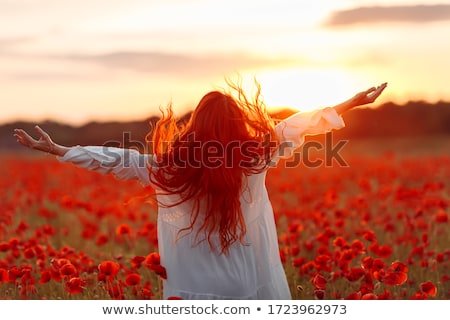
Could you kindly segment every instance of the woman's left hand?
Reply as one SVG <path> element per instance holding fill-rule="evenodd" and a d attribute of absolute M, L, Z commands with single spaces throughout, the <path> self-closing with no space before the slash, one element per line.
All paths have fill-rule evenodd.
<path fill-rule="evenodd" d="M 347 111 L 359 106 L 369 104 L 374 102 L 381 94 L 387 86 L 386 82 L 377 87 L 373 87 L 369 89 L 356 94 L 356 95 L 342 103 L 338 104 L 334 108 L 338 114 L 342 114 Z"/>

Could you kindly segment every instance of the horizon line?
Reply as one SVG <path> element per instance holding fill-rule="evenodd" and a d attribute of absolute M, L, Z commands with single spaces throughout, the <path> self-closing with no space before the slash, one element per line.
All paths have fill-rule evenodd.
<path fill-rule="evenodd" d="M 33 123 L 37 124 L 42 123 L 50 123 L 59 124 L 65 126 L 76 127 L 82 127 L 90 124 L 97 123 L 103 124 L 106 123 L 119 123 L 142 122 L 148 121 L 154 118 L 159 118 L 159 115 L 154 114 L 138 119 L 138 117 L 134 118 L 130 118 L 127 120 L 123 120 L 116 118 L 107 118 L 103 120 L 94 118 L 79 123 L 75 123 L 59 119 L 55 119 L 50 117 L 36 121 L 27 119 L 19 118 L 4 121 L 0 121 L 0 126 L 5 126 L 20 123 Z M 383 102 L 374 106 L 363 106 L 357 107 L 350 111 L 365 109 L 374 109 L 374 110 L 387 105 L 392 105 L 400 107 L 420 103 L 427 105 L 450 104 L 450 100 L 439 99 L 433 102 L 421 99 L 409 100 L 403 103 L 399 103 L 392 101 Z M 288 106 L 280 106 L 276 107 L 271 107 L 267 109 L 272 109 L 268 114 L 275 114 L 281 112 L 300 112 L 302 111 Z M 190 110 L 183 113 L 176 118 L 182 119 L 194 111 Z"/>

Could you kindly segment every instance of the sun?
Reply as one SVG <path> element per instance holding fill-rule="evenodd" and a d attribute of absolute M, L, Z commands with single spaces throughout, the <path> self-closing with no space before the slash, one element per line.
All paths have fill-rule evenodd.
<path fill-rule="evenodd" d="M 281 108 L 290 108 L 302 111 L 309 111 L 335 105 L 349 98 L 359 90 L 363 88 L 357 76 L 352 74 L 348 71 L 341 69 L 308 67 L 306 68 L 281 69 L 262 71 L 255 76 L 258 82 L 261 84 L 264 101 L 268 108 L 276 109 Z"/>

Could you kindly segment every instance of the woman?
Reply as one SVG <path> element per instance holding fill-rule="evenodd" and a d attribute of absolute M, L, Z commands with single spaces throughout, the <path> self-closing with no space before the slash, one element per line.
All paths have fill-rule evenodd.
<path fill-rule="evenodd" d="M 207 94 L 202 98 L 185 127 L 181 129 L 177 126 L 170 107 L 158 122 L 152 136 L 152 153 L 144 155 L 134 150 L 93 146 L 83 147 L 79 146 L 67 147 L 54 143 L 48 134 L 37 126 L 38 141 L 19 128 L 14 131 L 17 141 L 27 147 L 56 155 L 60 161 L 73 163 L 81 167 L 115 175 L 118 179 L 137 179 L 144 185 L 150 185 L 154 188 L 158 205 L 158 239 L 161 264 L 166 267 L 167 277 L 163 284 L 164 297 L 177 296 L 186 299 L 290 299 L 291 295 L 280 258 L 274 216 L 265 185 L 266 169 L 276 164 L 278 159 L 290 157 L 293 151 L 302 144 L 306 135 L 319 134 L 345 126 L 340 114 L 355 107 L 374 102 L 386 87 L 386 82 L 378 87 L 371 88 L 338 105 L 313 112 L 295 114 L 275 125 L 268 116 L 259 98 L 259 89 L 253 100 L 249 100 L 238 86 L 230 86 L 237 91 L 237 98 L 230 93 L 214 91 Z"/>

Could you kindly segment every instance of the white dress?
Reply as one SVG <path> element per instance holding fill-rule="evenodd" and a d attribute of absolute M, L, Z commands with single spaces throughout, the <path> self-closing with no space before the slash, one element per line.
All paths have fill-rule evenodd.
<path fill-rule="evenodd" d="M 212 251 L 207 241 L 196 244 L 195 232 L 179 235 L 178 231 L 190 224 L 189 215 L 192 209 L 189 203 L 167 208 L 160 205 L 158 212 L 158 240 L 161 263 L 167 270 L 167 279 L 163 283 L 164 298 L 175 296 L 185 299 L 261 299 L 265 300 L 274 299 L 284 300 L 292 299 L 285 273 L 280 259 L 277 234 L 273 211 L 265 185 L 266 171 L 248 177 L 248 185 L 241 198 L 242 211 L 245 218 L 247 232 L 245 238 L 246 245 L 237 242 L 231 246 L 228 256 Z M 146 163 L 152 163 L 153 155 L 143 155 L 134 150 L 96 146 L 81 147 L 77 146 L 72 148 L 59 160 L 63 162 L 71 162 L 78 166 L 103 173 L 111 173 L 119 179 L 137 179 L 142 185 L 150 185 L 149 173 Z M 333 129 L 342 128 L 345 123 L 332 107 L 305 113 L 299 112 L 277 124 L 276 131 L 283 146 L 273 159 L 275 165 L 278 159 L 290 157 L 295 149 L 303 143 L 305 136 L 324 133 Z M 156 189 L 158 200 L 166 205 L 177 201 L 177 197 L 158 194 Z"/>

